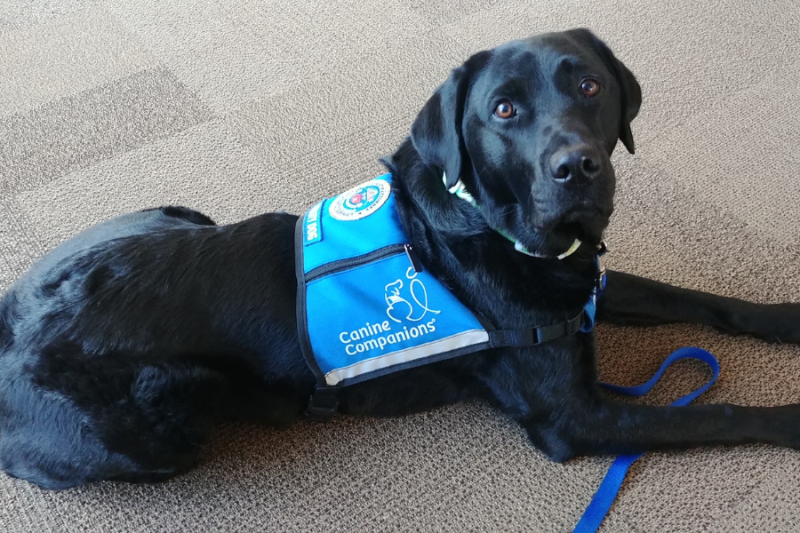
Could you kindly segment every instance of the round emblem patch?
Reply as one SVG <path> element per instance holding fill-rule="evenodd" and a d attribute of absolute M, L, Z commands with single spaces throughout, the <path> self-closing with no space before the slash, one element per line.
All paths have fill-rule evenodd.
<path fill-rule="evenodd" d="M 390 196 L 391 188 L 390 184 L 383 180 L 372 180 L 339 195 L 330 205 L 329 210 L 330 215 L 337 220 L 350 221 L 365 218 L 379 209 Z"/>

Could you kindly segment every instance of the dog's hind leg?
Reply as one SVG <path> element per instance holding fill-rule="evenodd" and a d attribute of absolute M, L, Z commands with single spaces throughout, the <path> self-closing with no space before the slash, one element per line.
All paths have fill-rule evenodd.
<path fill-rule="evenodd" d="M 101 443 L 87 419 L 86 414 L 61 395 L 50 393 L 42 394 L 37 387 L 24 380 L 19 380 L 12 383 L 6 382 L 0 412 L 3 421 L 0 427 L 0 468 L 12 477 L 26 480 L 47 489 L 60 490 L 108 478 L 119 472 L 135 470 L 138 465 L 122 454 L 111 452 Z"/>
<path fill-rule="evenodd" d="M 62 489 L 102 480 L 157 481 L 182 473 L 194 464 L 215 423 L 241 406 L 240 396 L 247 400 L 250 382 L 243 380 L 230 380 L 224 372 L 204 367 L 199 359 L 189 357 L 153 358 L 152 363 L 130 354 L 112 352 L 99 356 L 84 353 L 80 346 L 66 342 L 50 346 L 41 353 L 38 364 L 26 364 L 20 357 L 0 379 L 0 467 L 11 475 L 50 489 Z"/>
<path fill-rule="evenodd" d="M 598 320 L 625 326 L 651 326 L 670 323 L 689 323 L 709 325 L 729 334 L 747 334 L 771 342 L 800 343 L 800 303 L 758 304 L 734 298 L 724 297 L 698 291 L 680 288 L 622 272 L 610 271 L 607 278 L 607 285 L 598 302 Z"/>

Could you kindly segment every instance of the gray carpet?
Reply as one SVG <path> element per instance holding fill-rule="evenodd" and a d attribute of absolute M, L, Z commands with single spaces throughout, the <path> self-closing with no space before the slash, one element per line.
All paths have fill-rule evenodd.
<path fill-rule="evenodd" d="M 612 267 L 689 287 L 766 302 L 800 299 L 800 103 L 800 5 L 797 0 L 622 0 L 603 2 L 577 0 L 424 2 L 420 0 L 217 0 L 36 1 L 6 0 L 0 3 L 0 293 L 46 250 L 79 230 L 115 214 L 170 202 L 192 206 L 225 223 L 276 208 L 299 212 L 316 200 L 381 173 L 377 158 L 399 144 L 428 95 L 469 53 L 536 32 L 587 25 L 603 37 L 641 80 L 646 101 L 634 127 L 638 153 L 616 153 L 619 187 L 617 211 L 608 234 Z M 608 458 L 578 459 L 561 466 L 549 462 L 529 445 L 519 428 L 483 405 L 465 405 L 396 420 L 339 419 L 327 425 L 302 423 L 287 432 L 242 425 L 221 430 L 199 469 L 158 487 L 105 483 L 55 494 L 0 475 L 0 530 L 8 532 L 147 531 L 568 531 L 574 525 L 611 462 Z M 764 446 L 649 454 L 635 466 L 602 530 L 606 532 L 800 532 L 800 452 Z M 645 330 L 599 327 L 600 367 L 604 380 L 633 385 L 649 376 L 672 349 L 687 345 L 705 346 L 721 359 L 723 370 L 719 383 L 700 400 L 771 406 L 800 400 L 800 348 L 725 337 L 701 327 L 673 326 Z M 688 363 L 672 370 L 646 403 L 665 404 L 707 378 L 704 368 Z"/>

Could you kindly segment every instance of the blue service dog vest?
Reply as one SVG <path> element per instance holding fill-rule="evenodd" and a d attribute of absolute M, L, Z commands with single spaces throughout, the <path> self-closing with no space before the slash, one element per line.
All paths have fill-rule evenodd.
<path fill-rule="evenodd" d="M 432 275 L 421 268 L 402 229 L 391 188 L 391 175 L 383 175 L 330 200 L 324 200 L 311 208 L 302 220 L 302 244 L 301 249 L 303 300 L 298 302 L 305 312 L 299 315 L 301 330 L 306 330 L 311 356 L 307 360 L 321 382 L 328 386 L 347 385 L 387 373 L 488 347 L 489 335 L 479 320 Z"/>
<path fill-rule="evenodd" d="M 308 412 L 312 415 L 313 403 L 327 403 L 326 413 L 316 412 L 317 418 L 332 415 L 336 408 L 337 388 L 397 371 L 489 348 L 505 346 L 527 346 L 592 328 L 595 296 L 576 318 L 556 325 L 520 330 L 497 330 L 466 307 L 435 277 L 423 268 L 401 226 L 391 186 L 391 174 L 385 174 L 331 199 L 326 199 L 313 206 L 298 222 L 296 233 L 296 270 L 298 282 L 297 320 L 304 358 L 317 377 L 317 389 Z"/>

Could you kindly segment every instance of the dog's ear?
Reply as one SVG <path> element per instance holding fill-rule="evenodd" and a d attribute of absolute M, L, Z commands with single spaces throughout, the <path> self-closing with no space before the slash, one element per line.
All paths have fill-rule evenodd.
<path fill-rule="evenodd" d="M 622 114 L 620 127 L 619 138 L 632 155 L 635 150 L 633 136 L 631 129 L 631 123 L 638 113 L 642 102 L 642 95 L 640 86 L 633 74 L 623 63 L 618 60 L 608 46 L 590 31 L 582 28 L 572 31 L 579 39 L 589 44 L 593 49 L 597 51 L 615 76 L 621 91 L 621 102 Z"/>
<path fill-rule="evenodd" d="M 474 55 L 461 66 L 453 70 L 448 78 L 427 102 L 413 123 L 411 130 L 411 141 L 425 163 L 439 167 L 447 174 L 447 188 L 453 187 L 461 177 L 463 167 L 467 169 L 470 163 L 463 138 L 462 124 L 467 95 L 472 77 L 487 60 L 490 52 L 486 51 Z"/>

